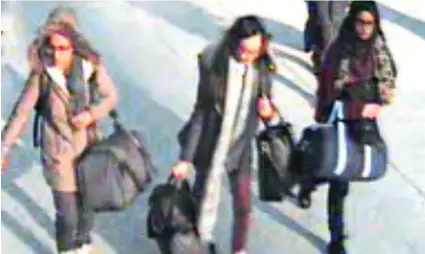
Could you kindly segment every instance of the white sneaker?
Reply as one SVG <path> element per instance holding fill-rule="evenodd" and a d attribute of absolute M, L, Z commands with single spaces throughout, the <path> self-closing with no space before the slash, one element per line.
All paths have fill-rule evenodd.
<path fill-rule="evenodd" d="M 79 252 L 78 251 L 80 250 L 76 249 L 72 249 L 74 250 L 60 251 L 59 254 L 78 254 Z"/>
<path fill-rule="evenodd" d="M 235 254 L 246 254 L 248 253 L 244 250 L 241 250 L 234 253 Z"/>
<path fill-rule="evenodd" d="M 92 245 L 90 244 L 86 244 L 82 245 L 79 249 L 78 248 L 76 254 L 91 254 L 93 249 Z"/>

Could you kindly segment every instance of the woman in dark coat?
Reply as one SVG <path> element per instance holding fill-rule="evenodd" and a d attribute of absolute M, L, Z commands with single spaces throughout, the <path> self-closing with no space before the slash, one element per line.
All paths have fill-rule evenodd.
<path fill-rule="evenodd" d="M 230 188 L 233 199 L 234 222 L 233 229 L 232 253 L 245 253 L 245 249 L 249 223 L 249 216 L 251 208 L 250 199 L 251 165 L 252 156 L 251 143 L 256 133 L 259 116 L 263 118 L 271 118 L 273 114 L 271 104 L 271 77 L 276 68 L 270 58 L 267 48 L 268 35 L 263 25 L 256 16 L 245 16 L 238 19 L 226 33 L 223 40 L 217 45 L 209 45 L 199 56 L 199 66 L 200 76 L 197 97 L 194 109 L 190 119 L 180 133 L 179 138 L 181 146 L 180 160 L 173 169 L 173 173 L 178 177 L 186 177 L 189 168 L 194 166 L 196 170 L 196 177 L 194 189 L 194 195 L 201 203 L 198 227 L 201 239 L 209 247 L 209 253 L 215 253 L 215 246 L 213 242 L 213 230 L 217 217 L 217 210 L 222 174 L 227 172 L 230 182 Z"/>
<path fill-rule="evenodd" d="M 320 72 L 318 88 L 316 93 L 317 99 L 315 118 L 317 122 L 327 122 L 332 106 L 336 99 L 342 100 L 347 120 L 376 119 L 379 115 L 381 108 L 391 102 L 395 86 L 396 72 L 394 63 L 381 28 L 379 12 L 376 4 L 372 1 L 352 1 L 349 13 L 345 19 L 337 37 L 327 52 Z M 331 181 L 328 196 L 328 222 L 331 235 L 331 241 L 329 245 L 329 253 L 336 254 L 345 253 L 344 242 L 344 202 L 347 195 L 349 186 L 348 182 Z M 316 184 L 323 181 L 318 179 L 313 183 L 306 183 L 300 192 L 299 201 L 300 205 L 305 208 L 309 207 L 311 203 L 310 195 Z"/>

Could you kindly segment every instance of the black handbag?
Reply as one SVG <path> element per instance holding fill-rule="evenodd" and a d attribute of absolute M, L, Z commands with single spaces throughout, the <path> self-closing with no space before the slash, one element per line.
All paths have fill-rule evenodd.
<path fill-rule="evenodd" d="M 266 121 L 264 122 L 266 127 L 256 138 L 256 143 L 258 152 L 258 178 L 257 180 L 260 200 L 265 201 L 281 201 L 287 195 L 292 196 L 291 189 L 295 183 L 296 175 L 293 161 L 295 143 L 292 125 L 281 117 L 278 125 L 271 125 Z"/>
<path fill-rule="evenodd" d="M 114 132 L 105 138 L 99 140 L 87 148 L 77 162 L 77 176 L 78 186 L 81 193 L 84 206 L 88 209 L 98 212 L 119 211 L 125 209 L 134 203 L 134 201 L 152 179 L 155 169 L 150 156 L 145 147 L 141 133 L 137 131 L 128 131 L 119 123 L 117 114 L 114 110 L 110 115 L 114 122 Z"/>
<path fill-rule="evenodd" d="M 184 253 L 202 254 L 203 252 L 196 225 L 198 218 L 198 204 L 192 193 L 191 189 L 187 180 L 178 180 L 170 175 L 167 182 L 156 186 L 149 197 L 149 210 L 146 223 L 148 237 L 156 240 L 161 253 L 166 254 L 186 254 Z"/>
<path fill-rule="evenodd" d="M 147 223 L 148 238 L 168 237 L 176 233 L 188 233 L 192 231 L 196 231 L 196 225 L 198 213 L 198 205 L 191 191 L 191 189 L 187 180 L 178 180 L 170 176 L 167 182 L 159 185 L 154 188 L 149 198 L 149 205 L 150 209 L 148 214 Z"/>

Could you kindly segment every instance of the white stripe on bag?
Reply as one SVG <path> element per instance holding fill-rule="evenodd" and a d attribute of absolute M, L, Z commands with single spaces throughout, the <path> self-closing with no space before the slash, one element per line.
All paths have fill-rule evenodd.
<path fill-rule="evenodd" d="M 365 178 L 370 176 L 372 169 L 372 147 L 368 145 L 365 145 L 364 148 L 364 168 L 361 176 Z"/>
<path fill-rule="evenodd" d="M 338 160 L 334 172 L 337 176 L 343 174 L 346 167 L 347 159 L 347 154 L 346 137 L 345 124 L 342 122 L 338 122 L 338 128 L 337 126 L 338 134 Z"/>
<path fill-rule="evenodd" d="M 338 148 L 337 157 L 338 157 L 336 166 L 335 167 L 334 172 L 337 176 L 343 174 L 346 167 L 347 159 L 346 133 L 346 127 L 344 123 L 338 120 L 337 124 L 337 128 L 338 134 L 337 132 Z M 337 100 L 334 104 L 331 114 L 329 118 L 328 123 L 332 123 L 334 121 L 339 119 L 343 119 L 343 114 L 344 116 L 342 102 Z"/>

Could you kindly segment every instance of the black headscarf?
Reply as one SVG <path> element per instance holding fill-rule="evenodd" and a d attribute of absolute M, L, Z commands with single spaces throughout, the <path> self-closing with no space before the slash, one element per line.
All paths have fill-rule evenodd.
<path fill-rule="evenodd" d="M 339 34 L 338 41 L 340 44 L 341 53 L 345 56 L 361 59 L 368 55 L 372 49 L 375 39 L 380 36 L 385 39 L 383 35 L 381 27 L 379 11 L 377 5 L 374 1 L 352 1 L 350 5 L 350 10 L 341 27 Z M 362 11 L 366 11 L 371 13 L 374 17 L 375 21 L 374 30 L 372 36 L 367 40 L 363 40 L 358 37 L 355 30 L 355 25 L 357 17 Z"/>

